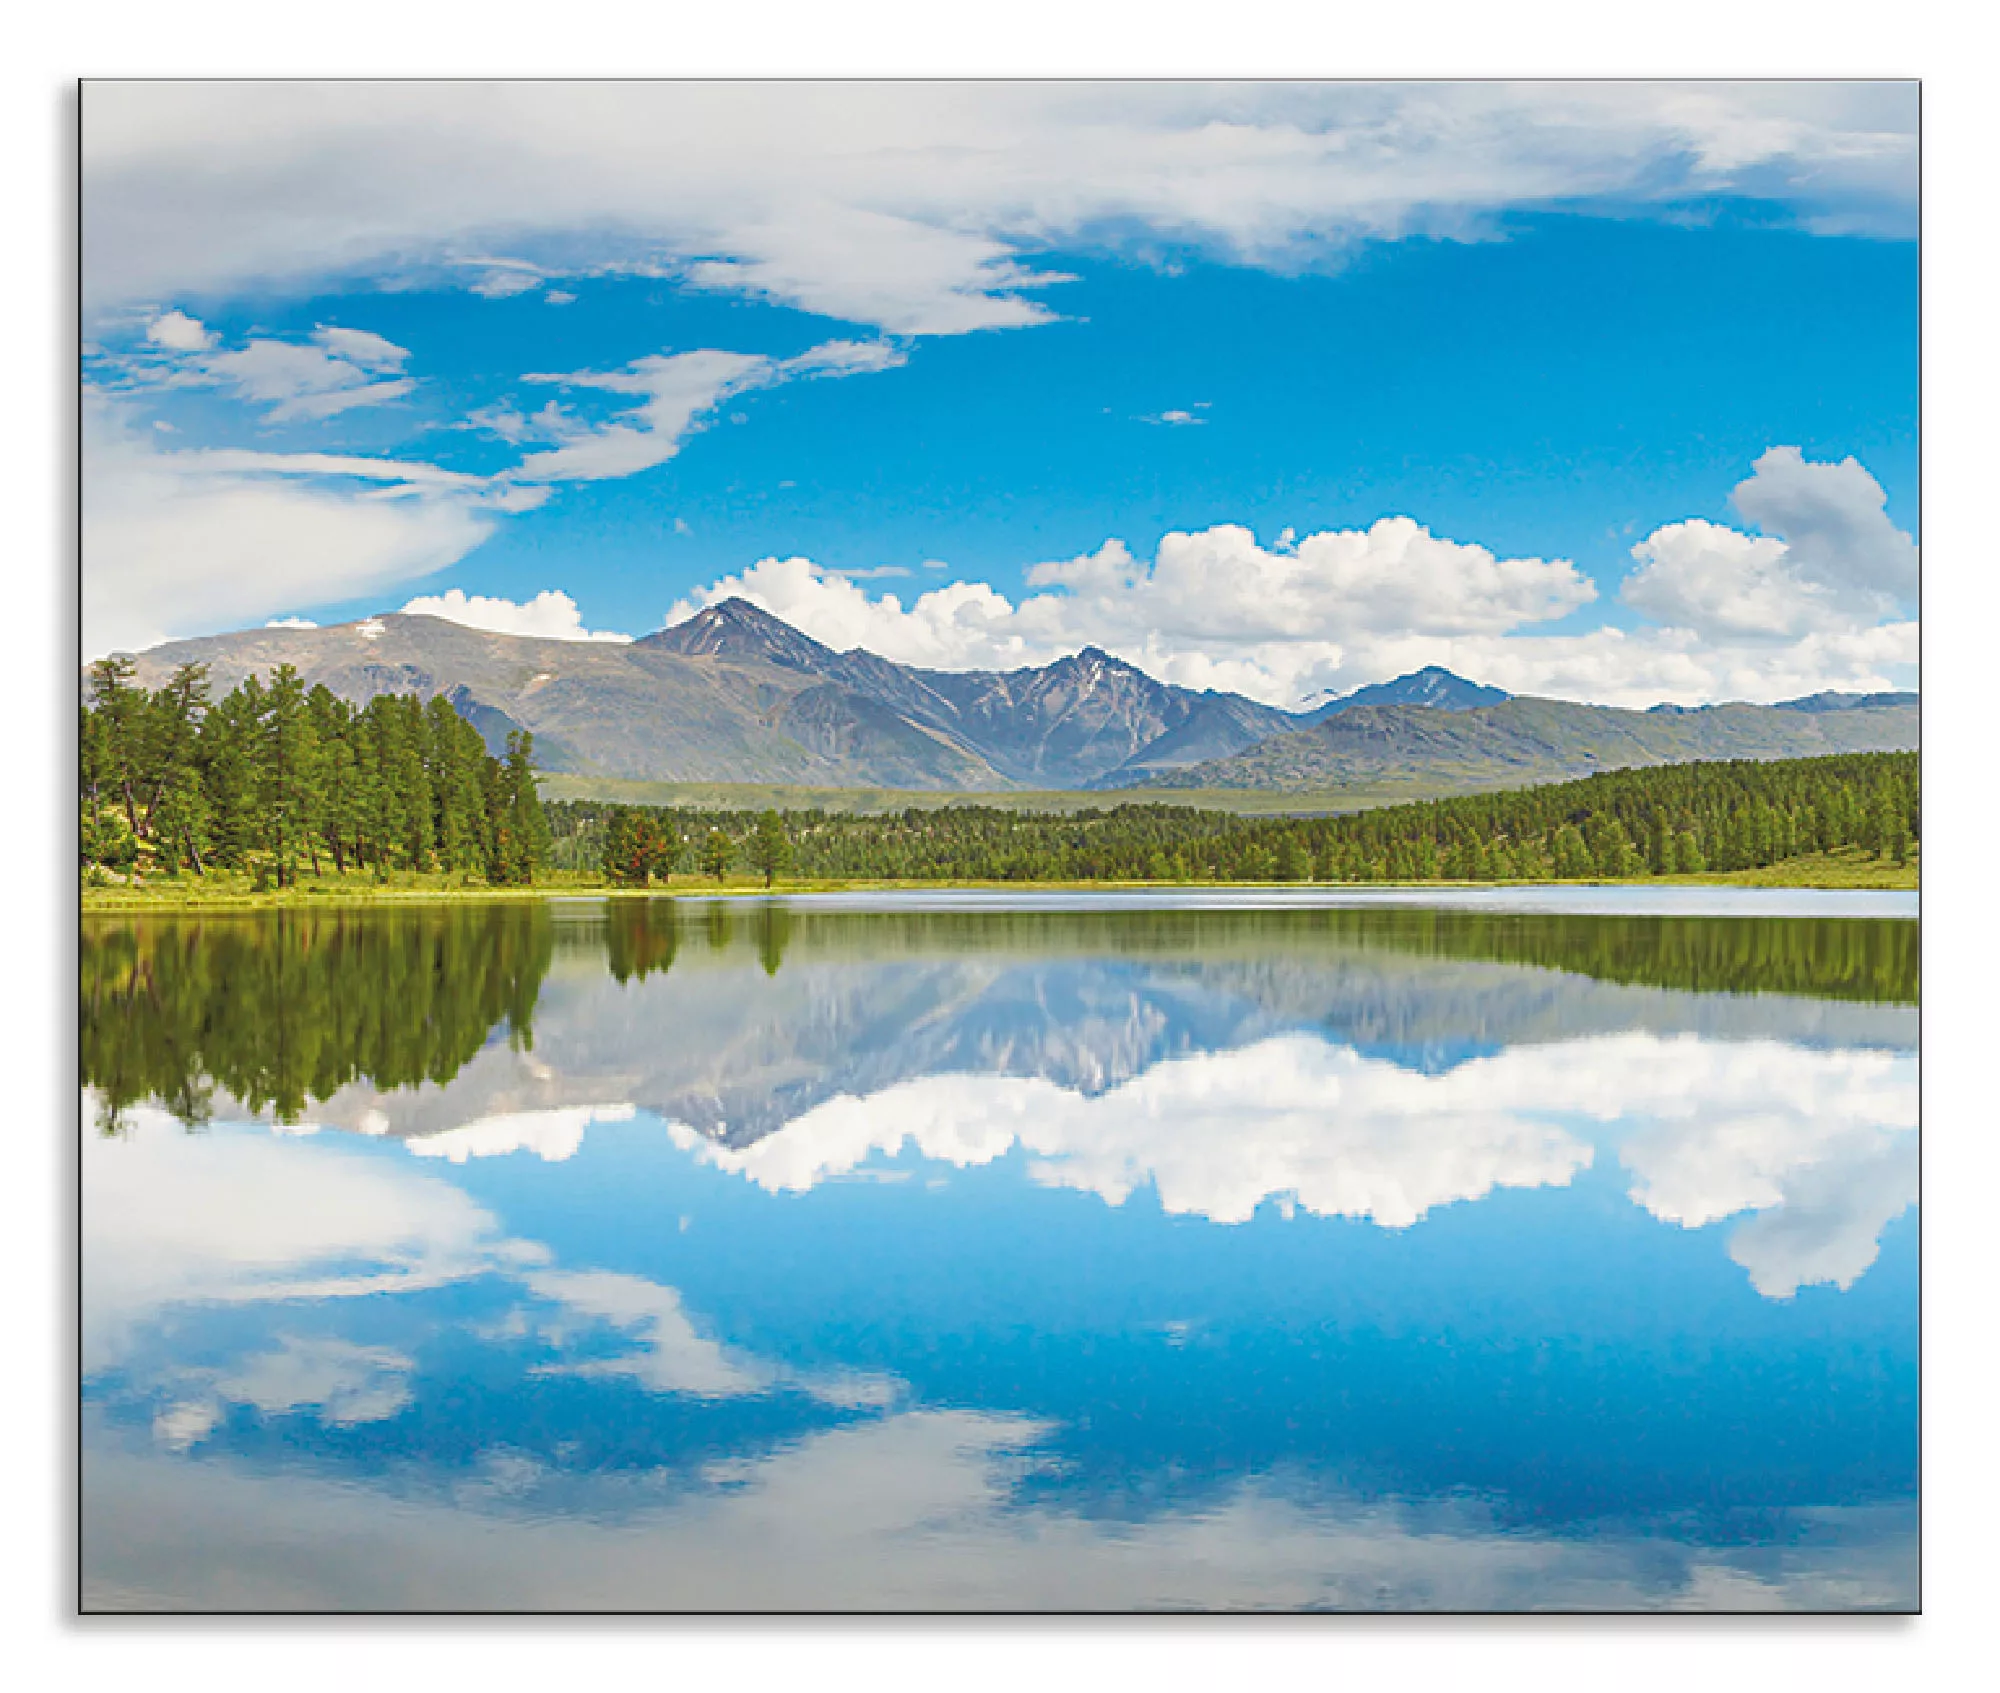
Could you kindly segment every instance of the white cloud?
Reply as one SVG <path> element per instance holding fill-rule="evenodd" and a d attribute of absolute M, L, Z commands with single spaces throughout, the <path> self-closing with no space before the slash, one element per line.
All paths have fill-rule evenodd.
<path fill-rule="evenodd" d="M 126 83 L 97 91 L 82 138 L 87 298 L 107 303 L 308 280 L 327 271 L 395 267 L 427 254 L 504 289 L 506 277 L 620 267 L 767 295 L 824 315 L 907 334 L 953 333 L 1047 321 L 1032 256 L 1066 243 L 1185 244 L 1232 262 L 1293 268 L 1354 240 L 1483 233 L 1505 207 L 1606 202 L 1633 209 L 1744 194 L 1789 205 L 1806 227 L 1911 232 L 1916 200 L 1916 94 L 1907 83 L 1386 84 L 990 83 L 437 84 Z M 501 229 L 512 259 L 488 258 Z"/>
<path fill-rule="evenodd" d="M 544 590 L 526 602 L 515 602 L 503 598 L 467 595 L 455 587 L 441 595 L 413 597 L 401 607 L 402 614 L 438 617 L 470 627 L 501 633 L 570 641 L 627 642 L 633 637 L 618 632 L 586 630 L 580 612 L 571 596 L 558 590 Z"/>
<path fill-rule="evenodd" d="M 268 619 L 264 626 L 268 628 L 313 629 L 320 626 L 313 620 L 292 616 Z"/>
<path fill-rule="evenodd" d="M 135 354 L 98 357 L 93 367 L 108 386 L 134 388 L 222 387 L 248 403 L 265 407 L 268 421 L 320 420 L 360 406 L 382 404 L 413 392 L 415 380 L 401 374 L 409 351 L 372 332 L 328 325 L 318 326 L 307 343 L 255 336 L 238 349 L 215 352 L 217 337 L 196 320 L 174 310 L 150 321 L 146 341 L 164 355 Z"/>
<path fill-rule="evenodd" d="M 315 329 L 313 337 L 329 354 L 371 371 L 400 369 L 410 356 L 407 350 L 373 332 L 323 324 Z"/>
<path fill-rule="evenodd" d="M 471 291 L 485 298 L 506 298 L 533 291 L 542 286 L 543 279 L 538 272 L 507 269 L 494 269 L 486 272 L 471 285 Z"/>
<path fill-rule="evenodd" d="M 1385 519 L 1365 531 L 1325 532 L 1305 537 L 1284 551 L 1260 548 L 1250 530 L 1234 525 L 1164 536 L 1152 563 L 1141 562 L 1115 539 L 1090 555 L 1029 570 L 1033 592 L 1017 604 L 983 582 L 954 582 L 922 594 L 906 608 L 894 593 L 871 599 L 849 579 L 804 558 L 770 559 L 709 585 L 669 610 L 670 623 L 729 595 L 742 595 L 838 649 L 859 645 L 901 662 L 951 669 L 1044 663 L 1088 644 L 1102 647 L 1162 678 L 1189 686 L 1231 688 L 1280 704 L 1344 677 L 1373 644 L 1389 635 L 1438 642 L 1557 617 L 1588 602 L 1596 591 L 1567 561 L 1498 558 L 1486 549 L 1436 537 L 1409 519 Z"/>
<path fill-rule="evenodd" d="M 1563 637 L 1528 634 L 1442 641 L 1385 637 L 1357 646 L 1344 662 L 1342 680 L 1375 681 L 1433 663 L 1513 692 L 1639 708 L 1665 701 L 1690 705 L 1724 700 L 1775 701 L 1833 688 L 1862 692 L 1915 687 L 1919 626 L 1913 621 L 1812 633 L 1784 643 L 1747 639 L 1734 643 L 1680 628 L 1600 629 Z"/>
<path fill-rule="evenodd" d="M 528 373 L 522 380 L 636 397 L 639 403 L 605 422 L 589 424 L 552 402 L 530 417 L 507 404 L 476 414 L 476 424 L 511 441 L 546 439 L 558 443 L 549 451 L 531 454 L 509 474 L 520 481 L 545 482 L 618 478 L 649 469 L 676 456 L 686 436 L 724 399 L 744 391 L 796 379 L 871 374 L 903 365 L 908 355 L 890 342 L 833 340 L 786 360 L 711 349 L 645 356 L 614 372 Z"/>
<path fill-rule="evenodd" d="M 610 422 L 591 426 L 561 411 L 543 411 L 542 421 L 563 443 L 552 450 L 529 455 L 510 474 L 526 481 L 598 480 L 632 475 L 672 459 L 696 421 L 723 399 L 770 372 L 773 362 L 760 356 L 711 350 L 645 356 L 618 372 L 529 373 L 523 380 L 639 396 L 639 403 Z"/>
<path fill-rule="evenodd" d="M 1915 598 L 1918 554 L 1910 536 L 1893 527 L 1881 485 L 1852 457 L 1836 463 L 1807 461 L 1798 448 L 1778 446 L 1758 458 L 1752 476 L 1733 490 L 1732 504 L 1764 533 L 1755 537 L 1699 519 L 1662 526 L 1631 550 L 1639 566 L 1623 583 L 1622 598 L 1670 626 L 1687 628 L 1711 638 L 1797 637 L 1888 617 Z"/>
<path fill-rule="evenodd" d="M 893 342 L 881 340 L 866 341 L 834 340 L 816 346 L 781 363 L 779 369 L 786 377 L 843 376 L 881 372 L 906 364 L 908 356 L 905 350 Z"/>
<path fill-rule="evenodd" d="M 408 351 L 368 332 L 322 327 L 314 333 L 315 346 L 256 337 L 237 350 L 209 355 L 198 366 L 207 378 L 223 385 L 248 402 L 267 406 L 271 421 L 326 418 L 358 406 L 378 404 L 407 395 L 416 386 L 413 379 L 399 376 L 372 381 L 377 372 L 399 369 Z"/>
<path fill-rule="evenodd" d="M 146 336 L 148 341 L 171 352 L 181 353 L 203 351 L 215 344 L 216 337 L 201 322 L 177 310 L 171 310 L 154 318 L 147 325 Z"/>
<path fill-rule="evenodd" d="M 506 502 L 478 480 L 419 464 L 328 455 L 160 451 L 157 435 L 134 428 L 120 402 L 85 394 L 82 478 L 82 636 L 86 654 L 143 647 L 176 634 L 239 626 L 308 605 L 372 592 L 450 566 L 485 539 Z"/>
<path fill-rule="evenodd" d="M 1165 535 L 1149 562 L 1113 538 L 1093 552 L 1027 570 L 1031 592 L 1015 601 L 982 581 L 955 581 L 905 602 L 893 593 L 872 598 L 854 583 L 869 572 L 828 569 L 805 557 L 769 558 L 699 589 L 668 610 L 669 623 L 732 594 L 747 598 L 838 650 L 859 646 L 901 662 L 949 670 L 1043 664 L 1091 644 L 1182 686 L 1231 690 L 1284 708 L 1436 664 L 1513 692 L 1632 707 L 1738 699 L 1769 702 L 1828 689 L 1872 691 L 1915 687 L 1919 627 L 1913 619 L 1876 620 L 1914 585 L 1915 549 L 1885 518 L 1881 488 L 1856 461 L 1813 465 L 1791 448 L 1772 448 L 1734 495 L 1739 508 L 1785 534 L 1753 537 L 1699 519 L 1663 526 L 1638 545 L 1621 596 L 1663 620 L 1660 625 L 1543 635 L 1534 627 L 1589 605 L 1598 591 L 1568 560 L 1499 557 L 1484 547 L 1436 536 L 1409 517 L 1384 518 L 1367 529 L 1297 535 L 1288 526 L 1268 548 L 1240 524 Z"/>

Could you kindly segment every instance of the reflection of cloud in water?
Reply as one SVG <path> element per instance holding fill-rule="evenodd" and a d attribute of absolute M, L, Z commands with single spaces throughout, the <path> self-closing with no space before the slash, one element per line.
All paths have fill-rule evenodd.
<path fill-rule="evenodd" d="M 452 1163 L 463 1163 L 469 1158 L 501 1155 L 529 1150 L 547 1162 L 562 1162 L 573 1156 L 582 1145 L 586 1128 L 594 1121 L 629 1121 L 636 1112 L 630 1103 L 520 1112 L 477 1119 L 447 1130 L 410 1139 L 405 1143 L 411 1152 L 421 1156 L 448 1158 Z"/>
<path fill-rule="evenodd" d="M 1746 1269 L 1760 1292 L 1775 1298 L 1788 1297 L 1804 1285 L 1829 1282 L 1845 1290 L 1876 1260 L 1882 1228 L 1918 1199 L 1918 1160 L 1915 1136 L 1908 1134 L 1868 1136 L 1871 1144 L 1842 1146 L 1823 1153 L 1822 1160 L 1788 1173 L 1784 1202 L 1751 1218 L 1734 1231 L 1729 1248 L 1731 1257 Z"/>
<path fill-rule="evenodd" d="M 678 1126 L 677 1142 L 771 1190 L 802 1190 L 910 1143 L 927 1157 L 961 1166 L 990 1163 L 1018 1144 L 1036 1157 L 1030 1171 L 1042 1184 L 1091 1190 L 1115 1205 L 1150 1181 L 1166 1210 L 1228 1222 L 1246 1221 L 1264 1199 L 1289 1194 L 1308 1210 L 1403 1227 L 1436 1206 L 1505 1186 L 1560 1185 L 1591 1161 L 1591 1149 L 1560 1128 L 1515 1116 L 1482 1083 L 1479 1064 L 1434 1078 L 1368 1059 L 1308 1036 L 1286 1036 L 1233 1051 L 1165 1061 L 1110 1092 L 1090 1097 L 1032 1077 L 942 1076 L 904 1083 L 864 1099 L 840 1098 L 816 1107 L 776 1134 L 741 1150 L 717 1146 Z"/>
<path fill-rule="evenodd" d="M 529 1304 L 519 1324 L 559 1350 L 606 1327 L 628 1343 L 619 1355 L 552 1364 L 548 1372 L 626 1378 L 649 1391 L 718 1399 L 789 1387 L 836 1407 L 878 1407 L 893 1402 L 900 1389 L 891 1377 L 838 1371 L 807 1374 L 729 1352 L 697 1331 L 675 1288 L 615 1271 L 558 1269 L 541 1243 L 505 1237 L 495 1219 L 459 1189 L 422 1172 L 281 1130 L 274 1138 L 233 1133 L 190 1135 L 162 1111 L 134 1108 L 124 1137 L 83 1140 L 83 1360 L 87 1374 L 111 1368 L 130 1352 L 136 1331 L 176 1306 L 310 1301 L 426 1290 L 492 1273 L 513 1281 Z M 154 1419 L 156 1439 L 182 1450 L 206 1438 L 232 1403 L 272 1414 L 311 1409 L 326 1424 L 355 1424 L 393 1417 L 408 1401 L 409 1357 L 336 1339 L 278 1337 L 278 1345 L 222 1367 L 175 1370 L 166 1384 L 174 1398 Z M 536 1145 L 506 1125 L 465 1141 L 455 1159 Z M 617 1109 L 536 1115 L 573 1117 L 578 1142 L 588 1119 L 630 1116 Z"/>
<path fill-rule="evenodd" d="M 1337 1608 L 1402 1609 L 1906 1607 L 1914 1602 L 1915 1522 L 1903 1508 L 1791 1513 L 1780 1545 L 1711 1547 L 1642 1527 L 1582 1539 L 1500 1531 L 1473 1502 L 1304 1504 L 1284 1496 L 1281 1478 L 1252 1479 L 1201 1513 L 1104 1523 L 1048 1503 L 1021 1503 L 1013 1488 L 1045 1429 L 1020 1417 L 921 1409 L 814 1435 L 761 1458 L 719 1463 L 696 1493 L 650 1473 L 565 1477 L 513 1456 L 494 1486 L 459 1501 L 397 1499 L 316 1480 L 248 1474 L 225 1459 L 194 1466 L 116 1449 L 93 1450 L 84 1474 L 83 1537 L 91 1551 L 85 1606 L 426 1609 L 930 1609 Z"/>
<path fill-rule="evenodd" d="M 678 1291 L 640 1277 L 608 1271 L 541 1270 L 524 1278 L 529 1292 L 560 1307 L 565 1315 L 608 1325 L 631 1335 L 638 1349 L 618 1357 L 550 1367 L 552 1373 L 628 1377 L 654 1391 L 684 1393 L 701 1397 L 731 1397 L 756 1392 L 768 1384 L 770 1374 L 730 1358 L 718 1343 L 699 1334 L 685 1312 Z M 560 1319 L 538 1325 L 542 1336 L 560 1345 L 569 1337 Z"/>
<path fill-rule="evenodd" d="M 1756 1212 L 1731 1237 L 1730 1254 L 1769 1297 L 1788 1297 L 1805 1285 L 1829 1282 L 1845 1290 L 1875 1261 L 1881 1229 L 1917 1199 L 1918 1066 L 1914 1055 L 1871 1052 L 1812 1054 L 1788 1047 L 1761 1044 L 1705 1050 L 1699 1076 L 1689 1075 L 1667 1058 L 1634 1067 L 1645 1125 L 1622 1141 L 1619 1158 L 1635 1177 L 1632 1198 L 1663 1220 L 1694 1228 L 1747 1211 Z"/>
<path fill-rule="evenodd" d="M 267 1416 L 311 1409 L 323 1424 L 353 1426 L 392 1418 L 410 1402 L 409 1376 L 415 1361 L 390 1348 L 361 1346 L 335 1337 L 302 1338 L 284 1335 L 275 1350 L 257 1353 L 224 1370 L 182 1372 L 175 1385 L 180 1397 L 155 1416 L 154 1437 L 171 1450 L 185 1449 L 207 1436 L 221 1420 L 227 1405 L 246 1405 Z"/>
<path fill-rule="evenodd" d="M 136 1106 L 126 1113 L 131 1132 L 113 1141 L 86 1134 L 81 1145 L 83 1362 L 96 1369 L 119 1350 L 129 1328 L 172 1304 L 324 1299 L 432 1287 L 547 1256 L 540 1246 L 503 1238 L 494 1217 L 452 1184 L 320 1142 L 219 1134 L 189 1135 L 163 1111 Z"/>
<path fill-rule="evenodd" d="M 1566 1184 L 1593 1153 L 1566 1125 L 1579 1118 L 1628 1130 L 1619 1155 L 1637 1178 L 1632 1198 L 1662 1220 L 1694 1227 L 1748 1210 L 1762 1214 L 1737 1232 L 1730 1249 L 1762 1292 L 1781 1297 L 1812 1281 L 1848 1286 L 1873 1260 L 1880 1228 L 1915 1198 L 1916 1061 L 1914 1055 L 1635 1035 L 1510 1050 L 1428 1075 L 1299 1035 L 1168 1061 L 1095 1098 L 1036 1079 L 972 1075 L 932 1077 L 815 1106 L 778 1133 L 742 1149 L 718 1146 L 677 1124 L 676 1143 L 772 1191 L 800 1191 L 906 1147 L 958 1167 L 988 1163 L 1021 1146 L 1035 1181 L 1094 1192 L 1115 1205 L 1149 1182 L 1167 1211 L 1239 1223 L 1267 1199 L 1285 1197 L 1312 1212 L 1404 1227 L 1436 1207 L 1503 1188 Z"/>

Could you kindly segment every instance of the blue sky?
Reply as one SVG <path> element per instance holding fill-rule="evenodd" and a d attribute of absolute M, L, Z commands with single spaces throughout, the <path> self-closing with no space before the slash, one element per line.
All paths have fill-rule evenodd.
<path fill-rule="evenodd" d="M 251 169 L 237 126 L 115 87 L 85 96 L 86 646 L 132 645 L 289 617 L 336 623 L 406 606 L 532 634 L 641 633 L 726 592 L 744 592 L 826 641 L 944 667 L 1039 662 L 1093 640 L 1174 681 L 1235 687 L 1284 705 L 1435 661 L 1518 690 L 1639 703 L 1914 684 L 1918 265 L 1903 158 L 1915 96 L 1893 86 L 1831 85 L 1808 107 L 1737 84 L 1620 103 L 1495 84 L 1438 91 L 1434 139 L 1410 90 L 1152 90 L 1129 84 L 1119 123 L 989 87 L 972 165 L 955 116 L 911 90 L 888 135 L 823 89 L 854 150 L 839 181 L 800 184 L 816 135 L 750 139 L 764 89 L 705 89 L 704 121 L 745 127 L 642 206 L 629 201 L 628 160 L 605 138 L 601 190 L 495 212 L 463 149 L 413 165 L 392 116 L 349 109 L 336 85 L 302 115 L 254 105 L 238 116 L 294 128 L 290 223 L 253 216 L 277 186 Z M 629 90 L 631 136 L 667 145 L 687 90 Z M 533 146 L 464 120 L 503 185 L 540 180 Z M 354 159 L 380 148 L 382 205 L 361 216 Z M 449 128 L 456 92 L 434 89 L 407 114 Z M 702 196 L 732 186 L 745 205 L 736 228 Z"/>

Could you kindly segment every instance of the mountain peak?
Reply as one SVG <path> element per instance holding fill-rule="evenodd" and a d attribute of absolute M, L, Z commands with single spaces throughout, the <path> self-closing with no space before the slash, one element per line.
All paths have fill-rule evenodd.
<path fill-rule="evenodd" d="M 1466 679 L 1434 663 L 1386 682 L 1363 686 L 1344 696 L 1308 701 L 1305 709 L 1310 720 L 1317 721 L 1360 705 L 1413 705 L 1460 712 L 1501 703 L 1512 697 L 1503 690 Z"/>
<path fill-rule="evenodd" d="M 706 607 L 684 621 L 648 635 L 634 645 L 696 657 L 713 657 L 744 661 L 759 661 L 793 669 L 817 671 L 835 656 L 831 650 L 745 598 L 733 596 Z"/>

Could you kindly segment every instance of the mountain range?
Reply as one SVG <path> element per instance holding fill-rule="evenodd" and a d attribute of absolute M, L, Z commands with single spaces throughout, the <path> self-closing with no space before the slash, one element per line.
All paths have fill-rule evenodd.
<path fill-rule="evenodd" d="M 205 663 L 218 693 L 282 663 L 355 703 L 387 691 L 443 695 L 497 748 L 513 728 L 532 730 L 543 769 L 605 779 L 951 790 L 1185 788 L 1319 789 L 1412 782 L 1435 791 L 1536 782 L 1613 768 L 1705 758 L 1772 758 L 1917 746 L 1916 694 L 1817 695 L 1775 706 L 1660 707 L 1648 712 L 1512 696 L 1432 667 L 1291 713 L 1232 693 L 1176 687 L 1092 646 L 1045 666 L 1001 672 L 928 670 L 895 663 L 859 648 L 839 653 L 746 601 L 731 598 L 634 642 L 575 642 L 494 633 L 427 616 L 388 615 L 326 628 L 271 627 L 163 644 L 136 656 L 137 681 L 157 688 L 179 663 Z"/>

